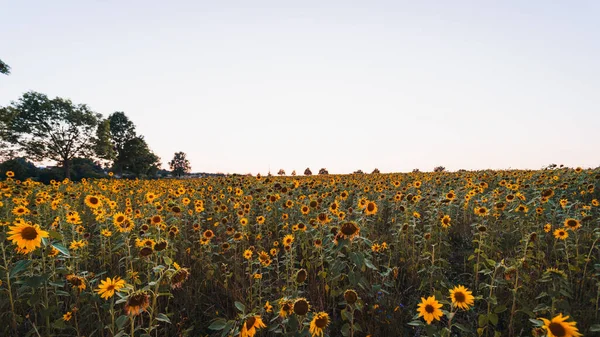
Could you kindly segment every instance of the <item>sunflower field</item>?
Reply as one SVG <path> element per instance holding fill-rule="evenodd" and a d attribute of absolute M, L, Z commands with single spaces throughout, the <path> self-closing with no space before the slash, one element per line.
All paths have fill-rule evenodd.
<path fill-rule="evenodd" d="M 110 178 L 78 181 L 53 181 L 51 185 L 13 179 L 11 171 L 0 184 L 0 243 L 2 251 L 0 277 L 0 336 L 11 336 L 373 336 L 600 336 L 600 192 L 600 169 L 559 169 L 534 171 L 474 171 L 425 173 L 292 176 L 230 176 L 195 179 L 129 180 Z"/>

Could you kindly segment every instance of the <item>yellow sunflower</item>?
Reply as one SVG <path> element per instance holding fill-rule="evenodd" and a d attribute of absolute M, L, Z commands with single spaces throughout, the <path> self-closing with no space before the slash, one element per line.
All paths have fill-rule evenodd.
<path fill-rule="evenodd" d="M 556 229 L 553 233 L 554 237 L 557 239 L 565 240 L 569 235 L 565 229 L 559 228 L 560 229 Z"/>
<path fill-rule="evenodd" d="M 466 310 L 471 306 L 473 306 L 474 302 L 474 297 L 468 289 L 461 285 L 459 285 L 450 290 L 450 296 L 453 306 Z"/>
<path fill-rule="evenodd" d="M 87 206 L 93 209 L 96 209 L 102 206 L 102 202 L 100 198 L 98 196 L 94 195 L 87 195 L 84 201 Z"/>
<path fill-rule="evenodd" d="M 426 299 L 422 297 L 421 299 L 422 301 L 418 305 L 417 313 L 419 313 L 418 317 L 423 317 L 425 321 L 430 325 L 434 319 L 439 321 L 443 314 L 440 309 L 442 306 L 435 298 L 434 296 L 431 296 Z"/>
<path fill-rule="evenodd" d="M 329 323 L 329 315 L 325 312 L 319 312 L 314 315 L 312 320 L 310 324 L 310 328 L 309 330 L 311 334 L 312 337 L 317 337 L 315 336 L 323 337 L 324 335 L 324 330 L 327 326 Z"/>
<path fill-rule="evenodd" d="M 15 226 L 9 226 L 9 231 L 6 233 L 10 235 L 7 239 L 10 240 L 20 248 L 28 251 L 32 251 L 41 246 L 41 239 L 49 236 L 49 233 L 40 229 L 39 225 L 35 224 L 32 225 L 28 223 L 21 223 Z"/>
<path fill-rule="evenodd" d="M 253 337 L 256 333 L 257 330 L 261 328 L 265 328 L 266 326 L 259 315 L 255 315 L 247 318 L 245 322 L 243 324 L 242 329 L 240 333 L 240 337 Z"/>
<path fill-rule="evenodd" d="M 449 228 L 451 225 L 451 217 L 448 215 L 444 215 L 444 216 L 441 220 L 441 224 L 443 228 Z"/>
<path fill-rule="evenodd" d="M 576 322 L 565 322 L 570 316 L 563 316 L 561 313 L 550 320 L 544 318 L 540 318 L 544 323 L 543 329 L 547 330 L 547 337 L 578 337 L 583 335 L 578 331 L 576 326 Z"/>
<path fill-rule="evenodd" d="M 109 276 L 106 280 L 101 280 L 101 283 L 95 291 L 99 294 L 101 298 L 108 300 L 111 297 L 122 288 L 125 286 L 125 281 L 119 277 L 112 278 L 112 280 Z"/>

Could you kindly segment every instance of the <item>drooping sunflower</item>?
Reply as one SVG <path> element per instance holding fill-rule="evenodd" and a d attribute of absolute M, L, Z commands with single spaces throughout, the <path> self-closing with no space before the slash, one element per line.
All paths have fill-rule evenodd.
<path fill-rule="evenodd" d="M 190 273 L 187 268 L 178 268 L 175 272 L 171 277 L 170 282 L 173 289 L 177 288 L 181 288 L 182 284 L 189 278 L 190 274 Z"/>
<path fill-rule="evenodd" d="M 578 331 L 578 328 L 576 326 L 576 322 L 565 322 L 570 316 L 563 316 L 562 313 L 549 320 L 544 318 L 540 318 L 545 324 L 541 327 L 547 331 L 547 337 L 578 337 L 583 335 Z"/>
<path fill-rule="evenodd" d="M 279 307 L 280 305 L 279 315 L 281 318 L 285 318 L 290 315 L 293 311 L 293 301 L 290 301 L 292 300 L 285 298 L 283 298 L 278 301 Z"/>
<path fill-rule="evenodd" d="M 461 309 L 466 310 L 474 304 L 474 296 L 472 295 L 472 291 L 470 291 L 462 285 L 458 285 L 449 291 L 451 300 L 452 301 L 452 305 Z"/>
<path fill-rule="evenodd" d="M 141 313 L 147 309 L 149 305 L 149 295 L 144 291 L 136 291 L 128 296 L 125 306 L 125 310 L 128 315 L 135 316 Z"/>
<path fill-rule="evenodd" d="M 310 305 L 308 301 L 304 298 L 299 298 L 294 301 L 293 308 L 294 313 L 299 316 L 305 316 L 310 310 Z"/>
<path fill-rule="evenodd" d="M 567 239 L 569 235 L 567 231 L 565 229 L 559 228 L 554 231 L 553 234 L 556 239 L 566 240 Z"/>
<path fill-rule="evenodd" d="M 358 298 L 358 295 L 356 291 L 352 289 L 349 289 L 344 292 L 344 298 L 347 303 L 351 305 L 357 302 Z"/>
<path fill-rule="evenodd" d="M 96 209 L 102 206 L 102 202 L 100 198 L 98 196 L 94 195 L 87 195 L 84 201 L 87 206 L 93 209 Z"/>
<path fill-rule="evenodd" d="M 240 337 L 252 337 L 256 334 L 257 330 L 261 328 L 265 328 L 266 326 L 259 315 L 255 315 L 247 318 L 245 322 L 243 324 L 242 329 L 240 333 Z"/>
<path fill-rule="evenodd" d="M 564 222 L 564 227 L 566 227 L 566 228 L 574 231 L 575 230 L 581 227 L 581 225 L 580 221 L 577 220 L 572 218 L 567 218 Z"/>
<path fill-rule="evenodd" d="M 356 223 L 352 222 L 346 222 L 341 225 L 339 232 L 339 235 L 346 239 L 350 239 L 350 240 L 359 235 L 360 229 L 360 228 Z"/>
<path fill-rule="evenodd" d="M 49 236 L 48 232 L 41 230 L 38 224 L 32 224 L 23 222 L 15 226 L 9 226 L 9 231 L 6 233 L 10 235 L 7 239 L 10 240 L 21 249 L 25 249 L 28 251 L 32 251 L 40 247 L 42 238 L 45 238 Z"/>
<path fill-rule="evenodd" d="M 125 286 L 125 280 L 121 279 L 120 277 L 116 277 L 112 278 L 112 280 L 109 276 L 106 280 L 101 280 L 101 283 L 95 291 L 99 294 L 101 298 L 107 300 L 113 296 L 118 291 Z"/>
<path fill-rule="evenodd" d="M 323 337 L 324 335 L 324 330 L 327 326 L 329 323 L 329 315 L 325 312 L 319 312 L 314 315 L 312 321 L 311 319 L 310 327 L 309 331 L 310 331 L 312 337 L 317 337 L 315 336 Z"/>
<path fill-rule="evenodd" d="M 86 289 L 86 285 L 85 280 L 84 278 L 73 274 L 70 274 L 66 276 L 67 281 L 75 288 L 76 288 L 81 291 Z"/>
<path fill-rule="evenodd" d="M 427 324 L 431 324 L 434 319 L 439 321 L 443 314 L 440 308 L 443 306 L 435 298 L 435 296 L 431 296 L 426 299 L 422 297 L 421 299 L 421 303 L 418 304 L 417 312 L 419 313 L 418 317 L 423 317 Z"/>

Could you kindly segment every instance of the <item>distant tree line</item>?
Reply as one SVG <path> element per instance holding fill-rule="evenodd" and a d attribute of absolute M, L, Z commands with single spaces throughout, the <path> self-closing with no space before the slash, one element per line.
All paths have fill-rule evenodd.
<path fill-rule="evenodd" d="M 50 98 L 46 95 L 38 92 L 30 91 L 9 105 L 0 108 L 0 157 L 3 161 L 0 165 L 0 169 L 4 172 L 8 170 L 15 172 L 15 177 L 22 179 L 32 177 L 41 181 L 67 178 L 78 180 L 85 177 L 100 177 L 111 171 L 120 176 L 129 177 L 154 177 L 168 172 L 160 169 L 160 158 L 151 151 L 143 136 L 137 133 L 135 125 L 123 112 L 117 111 L 104 118 L 85 104 L 76 104 L 67 99 L 58 97 Z M 56 162 L 57 166 L 43 169 L 35 166 L 32 162 L 49 162 Z M 6 65 L 0 61 L 0 70 L 8 70 Z"/>

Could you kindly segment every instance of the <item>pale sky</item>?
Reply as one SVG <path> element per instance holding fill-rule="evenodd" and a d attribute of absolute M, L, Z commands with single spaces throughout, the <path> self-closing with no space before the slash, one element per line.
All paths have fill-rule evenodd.
<path fill-rule="evenodd" d="M 115 111 L 125 111 L 154 152 L 161 157 L 165 167 L 176 151 L 186 151 L 194 172 L 257 173 L 275 172 L 281 168 L 301 174 L 307 166 L 315 173 L 324 166 L 331 173 L 348 173 L 358 169 L 369 172 L 376 167 L 383 172 L 429 171 L 439 164 L 450 170 L 467 169 L 539 168 L 551 163 L 588 167 L 600 166 L 600 1 L 170 1 L 0 1 L 0 58 L 13 68 L 10 76 L 0 75 L 0 105 L 5 106 L 29 90 L 71 99 L 75 103 L 84 103 L 105 116 Z"/>

